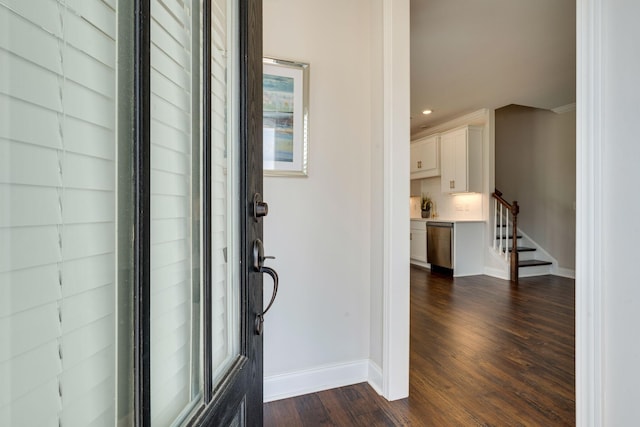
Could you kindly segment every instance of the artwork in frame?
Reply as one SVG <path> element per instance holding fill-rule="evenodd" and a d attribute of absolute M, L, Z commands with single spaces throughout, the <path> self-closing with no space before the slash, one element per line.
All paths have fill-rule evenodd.
<path fill-rule="evenodd" d="M 309 110 L 308 106 L 309 64 L 270 58 L 263 58 L 263 167 L 265 176 L 308 176 L 308 148 Z"/>

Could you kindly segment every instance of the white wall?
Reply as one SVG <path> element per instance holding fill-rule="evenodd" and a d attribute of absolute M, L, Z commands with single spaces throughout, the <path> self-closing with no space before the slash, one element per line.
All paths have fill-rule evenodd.
<path fill-rule="evenodd" d="M 372 129 L 371 138 L 371 198 L 370 203 L 371 225 L 371 272 L 370 281 L 371 285 L 370 316 L 370 359 L 376 367 L 383 368 L 383 304 L 384 284 L 383 280 L 384 236 L 382 231 L 384 227 L 384 211 L 378 207 L 384 205 L 384 196 L 381 190 L 384 186 L 384 174 L 382 173 L 384 164 L 384 112 L 382 107 L 384 98 L 383 69 L 384 56 L 383 51 L 383 9 L 382 1 L 371 1 L 372 10 L 371 15 L 372 20 L 371 33 L 371 93 L 372 97 L 371 122 Z"/>
<path fill-rule="evenodd" d="M 603 115 L 594 119 L 602 125 L 601 154 L 589 160 L 602 165 L 602 175 L 595 177 L 601 188 L 592 188 L 587 191 L 597 191 L 601 198 L 601 229 L 594 231 L 602 240 L 601 259 L 593 261 L 602 263 L 599 287 L 602 291 L 603 321 L 602 319 L 604 398 L 604 425 L 617 426 L 637 424 L 640 417 L 640 343 L 637 330 L 640 323 L 640 284 L 638 264 L 640 258 L 637 243 L 640 239 L 640 199 L 637 195 L 640 181 L 640 148 L 637 123 L 640 116 L 640 59 L 637 42 L 640 38 L 640 28 L 636 19 L 640 14 L 640 2 L 632 0 L 610 0 L 602 3 L 603 30 L 602 61 Z"/>
<path fill-rule="evenodd" d="M 270 215 L 265 221 L 265 244 L 269 252 L 280 257 L 272 263 L 279 271 L 282 282 L 279 297 L 265 324 L 265 399 L 269 400 L 358 382 L 367 381 L 389 400 L 407 397 L 409 387 L 409 213 L 407 201 L 409 197 L 409 0 L 335 0 L 320 2 L 308 0 L 264 0 L 264 55 L 311 63 L 309 178 L 265 178 L 264 188 L 265 198 L 270 204 Z"/>
<path fill-rule="evenodd" d="M 310 63 L 310 115 L 309 178 L 264 177 L 264 197 L 270 208 L 269 216 L 265 218 L 264 242 L 267 254 L 278 257 L 267 262 L 278 270 L 281 282 L 278 297 L 265 322 L 264 358 L 265 394 L 269 393 L 269 377 L 369 359 L 371 232 L 371 152 L 372 124 L 371 1 L 315 0 L 264 0 L 264 55 Z M 270 293 L 269 280 L 265 279 L 265 294 Z"/>
<path fill-rule="evenodd" d="M 495 110 L 495 155 L 496 163 L 495 178 L 496 186 L 508 201 L 517 200 L 520 207 L 518 226 L 557 260 L 559 267 L 571 270 L 575 270 L 575 208 L 576 158 L 575 154 L 576 128 L 576 119 L 575 110 L 560 114 L 551 111 L 515 105 Z"/>

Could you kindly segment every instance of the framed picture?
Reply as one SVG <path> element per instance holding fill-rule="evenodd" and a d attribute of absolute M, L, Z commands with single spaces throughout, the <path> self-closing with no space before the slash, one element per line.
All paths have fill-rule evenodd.
<path fill-rule="evenodd" d="M 263 58 L 263 167 L 265 176 L 308 176 L 308 146 L 309 110 L 308 106 L 309 64 L 269 58 Z"/>

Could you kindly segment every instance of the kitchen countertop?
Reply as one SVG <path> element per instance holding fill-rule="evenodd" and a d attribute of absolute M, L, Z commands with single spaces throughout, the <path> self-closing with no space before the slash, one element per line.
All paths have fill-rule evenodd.
<path fill-rule="evenodd" d="M 485 220 L 473 219 L 460 219 L 442 218 L 438 217 L 440 218 L 410 218 L 411 221 L 430 222 L 441 222 L 462 223 L 482 223 L 486 222 Z"/>

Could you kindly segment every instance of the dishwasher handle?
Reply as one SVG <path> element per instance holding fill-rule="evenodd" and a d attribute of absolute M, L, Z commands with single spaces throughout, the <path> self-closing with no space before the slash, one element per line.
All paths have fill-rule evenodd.
<path fill-rule="evenodd" d="M 427 228 L 431 227 L 446 228 L 453 228 L 453 223 L 445 222 L 428 222 L 427 224 Z"/>

